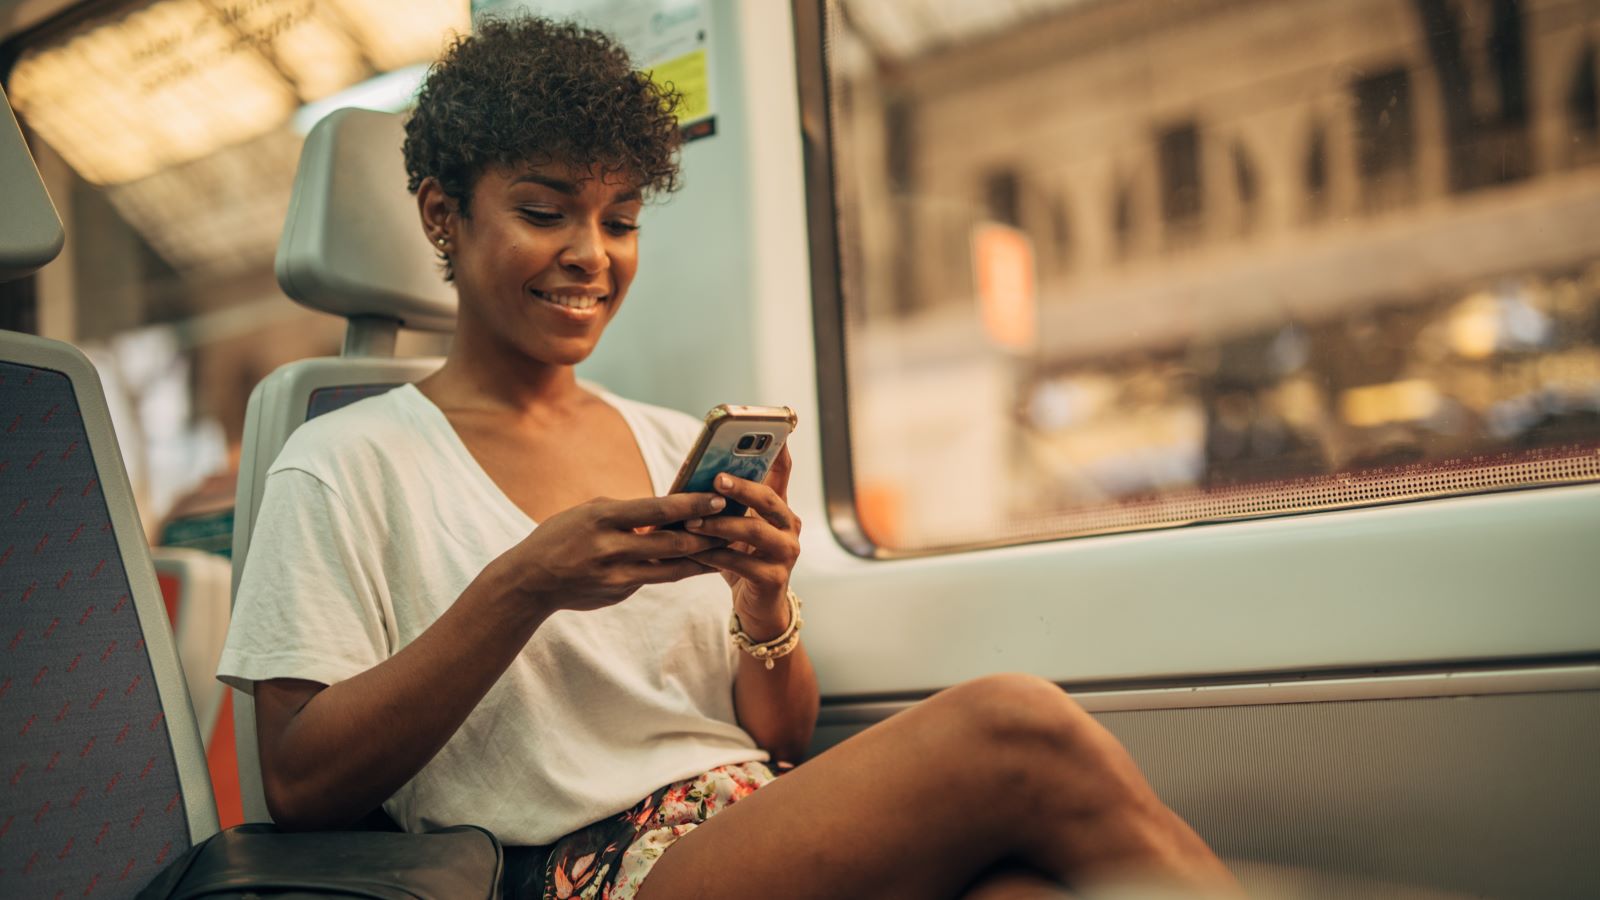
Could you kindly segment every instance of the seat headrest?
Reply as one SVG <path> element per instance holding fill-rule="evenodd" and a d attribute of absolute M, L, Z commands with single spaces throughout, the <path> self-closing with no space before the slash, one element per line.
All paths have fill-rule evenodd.
<path fill-rule="evenodd" d="M 435 255 L 420 225 L 415 198 L 408 192 L 401 148 L 404 136 L 402 115 L 345 107 L 318 121 L 305 140 L 275 264 L 277 280 L 287 295 L 305 306 L 345 317 L 376 316 L 399 320 L 408 328 L 436 331 L 454 330 L 457 301 L 454 289 L 442 280 Z"/>
<path fill-rule="evenodd" d="M 0 104 L 5 108 L 0 117 L 0 196 L 5 196 L 4 215 L 0 215 L 0 282 L 26 276 L 55 258 L 63 246 L 64 234 L 61 222 L 49 197 L 4 92 L 0 90 Z"/>

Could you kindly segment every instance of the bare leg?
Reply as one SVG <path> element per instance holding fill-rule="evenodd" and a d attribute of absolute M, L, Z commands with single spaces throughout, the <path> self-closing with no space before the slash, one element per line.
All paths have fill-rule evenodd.
<path fill-rule="evenodd" d="M 1000 870 L 979 879 L 978 883 L 961 895 L 961 900 L 1074 900 L 1075 896 L 1057 881 L 1020 868 L 1009 868 Z"/>
<path fill-rule="evenodd" d="M 952 688 L 858 735 L 790 772 L 683 837 L 661 858 L 640 890 L 640 900 L 839 897 L 912 898 L 954 897 L 999 861 L 1013 858 L 1071 885 L 1138 875 L 1209 888 L 1230 886 L 1231 876 L 1187 825 L 1160 803 L 1121 746 L 1058 687 L 1029 675 L 988 677 Z"/>

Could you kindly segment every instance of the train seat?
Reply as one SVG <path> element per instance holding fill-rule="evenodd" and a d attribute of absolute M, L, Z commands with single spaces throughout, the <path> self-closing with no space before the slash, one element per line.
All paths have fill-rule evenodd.
<path fill-rule="evenodd" d="M 248 402 L 234 514 L 232 590 L 236 593 L 268 469 L 295 428 L 314 417 L 422 377 L 442 364 L 438 358 L 394 358 L 393 353 L 399 327 L 448 332 L 454 328 L 455 292 L 441 279 L 433 252 L 419 226 L 415 202 L 407 189 L 402 156 L 403 116 L 357 109 L 341 109 L 321 120 L 306 138 L 277 255 L 276 274 L 283 291 L 302 305 L 350 319 L 342 356 L 295 361 L 278 369 L 253 390 Z M 242 805 L 248 821 L 269 821 L 260 779 L 252 698 L 231 690 L 236 735 Z"/>
<path fill-rule="evenodd" d="M 84 355 L 64 343 L 0 330 L 0 519 L 0 714 L 7 730 L 0 744 L 0 778 L 7 779 L 0 805 L 0 896 L 131 896 L 170 859 L 218 830 L 201 744 L 99 377 Z M 62 245 L 62 228 L 6 99 L 0 91 L 0 195 L 7 198 L 6 215 L 0 218 L 0 280 L 24 276 L 52 260 Z"/>
<path fill-rule="evenodd" d="M 56 257 L 64 243 L 64 231 L 59 217 L 44 187 L 8 100 L 0 89 L 0 185 L 6 200 L 4 216 L 0 216 L 0 282 L 26 276 Z"/>
<path fill-rule="evenodd" d="M 9 781 L 0 809 L 0 896 L 132 896 L 171 859 L 218 831 L 218 821 L 201 741 L 159 588 L 98 377 L 88 359 L 67 344 L 12 332 L 0 332 L 0 449 L 0 597 L 4 603 L 4 653 L 0 655 L 0 711 L 9 730 L 0 746 L 0 775 Z"/>
<path fill-rule="evenodd" d="M 226 559 L 194 549 L 157 546 L 151 550 L 155 571 L 173 631 L 189 694 L 205 750 L 221 828 L 226 828 L 243 822 L 238 783 L 238 771 L 229 690 L 214 677 L 226 636 L 230 612 L 230 567 Z"/>
<path fill-rule="evenodd" d="M 230 570 L 226 561 L 208 554 L 184 548 L 154 547 L 151 552 L 158 583 L 173 631 L 178 654 L 185 673 L 186 683 L 202 735 L 208 737 L 223 699 L 222 685 L 213 677 L 226 635 L 229 615 L 228 595 Z"/>

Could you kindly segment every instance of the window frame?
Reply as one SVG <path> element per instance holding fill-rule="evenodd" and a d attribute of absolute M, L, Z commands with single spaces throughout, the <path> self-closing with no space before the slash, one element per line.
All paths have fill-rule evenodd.
<path fill-rule="evenodd" d="M 792 0 L 796 73 L 799 98 L 807 240 L 809 254 L 812 313 L 823 496 L 829 528 L 840 545 L 851 553 L 866 559 L 886 559 L 907 555 L 875 545 L 861 526 L 854 502 L 856 492 L 851 461 L 851 433 L 849 413 L 845 315 L 837 222 L 838 209 L 833 165 L 832 112 L 824 31 L 826 0 Z"/>
<path fill-rule="evenodd" d="M 824 506 L 830 530 L 837 543 L 854 556 L 869 560 L 912 559 L 1094 538 L 1303 517 L 1531 491 L 1548 491 L 1596 484 L 1591 481 L 1540 482 L 1424 496 L 1400 496 L 1303 509 L 1227 515 L 1217 518 L 1050 534 L 1026 533 L 962 544 L 915 548 L 890 548 L 874 542 L 859 519 L 851 455 L 848 328 L 842 281 L 838 194 L 834 168 L 834 138 L 826 39 L 827 9 L 838 0 L 791 0 L 791 7 L 803 166 L 807 245 L 809 256 L 817 397 L 821 421 L 821 473 Z"/>

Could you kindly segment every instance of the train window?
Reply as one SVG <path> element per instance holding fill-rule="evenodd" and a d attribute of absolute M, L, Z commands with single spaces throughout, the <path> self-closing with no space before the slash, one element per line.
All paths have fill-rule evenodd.
<path fill-rule="evenodd" d="M 341 105 L 402 109 L 452 32 L 469 30 L 469 0 L 145 0 L 83 4 L 0 46 L 0 72 L 69 233 L 63 255 L 37 275 L 37 329 L 46 336 L 76 342 L 98 363 L 147 527 L 156 535 L 162 520 L 229 508 L 246 398 L 253 386 L 280 364 L 302 357 L 337 354 L 344 321 L 297 307 L 281 295 L 271 270 L 304 134 L 321 115 Z M 407 335 L 407 352 L 429 351 L 431 336 Z"/>
<path fill-rule="evenodd" d="M 822 381 L 823 402 L 848 410 L 848 434 L 825 435 L 841 537 L 861 553 L 895 555 L 1600 480 L 1600 75 L 1600 4 L 1584 0 L 1051 0 L 795 0 L 803 104 L 810 141 L 809 183 L 820 368 L 842 367 L 844 378 Z"/>

